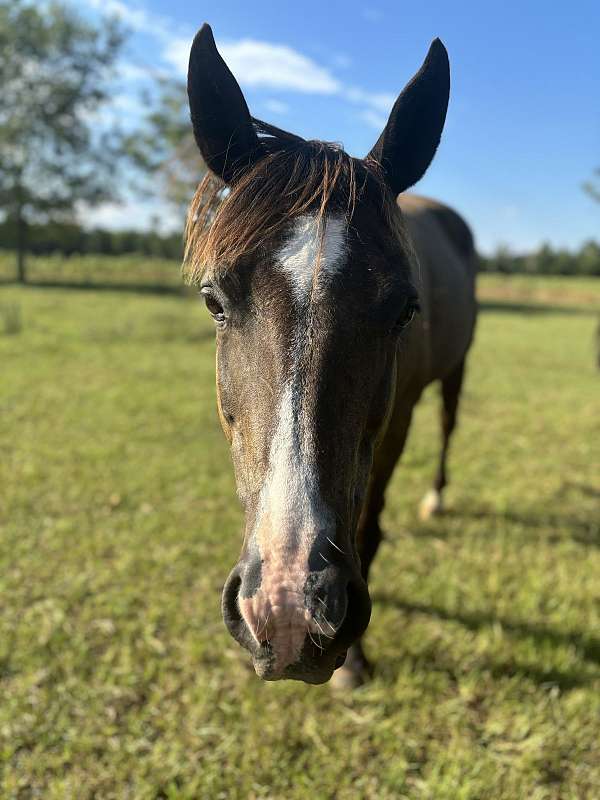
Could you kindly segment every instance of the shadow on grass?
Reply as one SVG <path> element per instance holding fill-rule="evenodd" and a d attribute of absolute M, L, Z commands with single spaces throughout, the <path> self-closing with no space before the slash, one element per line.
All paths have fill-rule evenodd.
<path fill-rule="evenodd" d="M 586 497 L 600 500 L 600 488 L 576 481 L 567 480 L 563 482 L 562 486 L 556 494 L 560 496 L 571 490 L 578 491 Z"/>
<path fill-rule="evenodd" d="M 374 592 L 372 598 L 375 603 L 393 607 L 408 614 L 422 614 L 439 620 L 457 623 L 470 630 L 476 632 L 494 625 L 500 625 L 502 629 L 517 637 L 533 639 L 539 647 L 548 643 L 554 646 L 570 646 L 575 648 L 582 659 L 594 666 L 600 665 L 600 638 L 577 632 L 560 632 L 542 625 L 509 620 L 490 613 L 480 612 L 452 611 L 434 604 L 409 602 L 385 592 Z M 492 662 L 485 666 L 494 677 L 508 677 L 521 676 L 540 684 L 554 684 L 563 689 L 569 689 L 588 684 L 593 678 L 581 670 L 566 671 L 555 668 L 544 669 L 529 665 L 520 664 L 513 660 L 508 660 L 503 663 Z"/>
<path fill-rule="evenodd" d="M 506 511 L 496 515 L 499 521 L 504 522 L 508 525 L 516 524 L 538 531 L 546 532 L 548 541 L 558 541 L 568 537 L 585 546 L 600 547 L 600 524 L 597 520 L 576 518 L 572 515 L 562 515 L 554 513 L 549 516 L 539 515 L 535 513 L 513 512 Z M 485 519 L 491 516 L 490 512 L 484 512 L 477 514 L 476 512 L 468 516 L 473 519 Z M 568 534 L 559 533 L 562 530 L 568 529 Z M 553 533 L 554 529 L 559 532 Z"/>
<path fill-rule="evenodd" d="M 481 312 L 495 312 L 516 313 L 526 315 L 562 314 L 563 315 L 595 315 L 599 313 L 599 308 L 592 305 L 587 306 L 579 305 L 557 305 L 538 302 L 521 302 L 479 299 L 478 305 Z"/>
<path fill-rule="evenodd" d="M 449 539 L 449 532 L 438 528 L 445 518 L 450 521 L 481 522 L 489 522 L 495 530 L 503 526 L 517 526 L 548 534 L 548 541 L 558 541 L 570 538 L 582 545 L 596 547 L 600 547 L 600 518 L 589 517 L 589 518 L 576 517 L 572 514 L 546 513 L 534 510 L 529 512 L 510 510 L 497 511 L 484 508 L 472 508 L 468 509 L 448 509 L 439 517 L 415 530 L 414 535 L 418 538 L 432 537 L 436 539 Z M 600 493 L 592 486 L 577 486 L 578 490 L 587 497 L 600 499 Z"/>

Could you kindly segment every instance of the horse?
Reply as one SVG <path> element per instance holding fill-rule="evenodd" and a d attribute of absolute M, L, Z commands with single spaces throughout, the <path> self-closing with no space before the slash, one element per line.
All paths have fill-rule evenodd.
<path fill-rule="evenodd" d="M 472 231 L 457 213 L 439 202 L 403 193 L 420 179 L 432 160 L 442 135 L 449 96 L 450 78 L 447 49 L 435 38 L 421 67 L 396 100 L 383 132 L 365 160 L 349 156 L 340 145 L 305 139 L 252 117 L 239 85 L 216 48 L 211 28 L 205 23 L 191 46 L 187 86 L 193 134 L 207 168 L 188 213 L 184 262 L 189 280 L 196 283 L 215 324 L 217 404 L 220 421 L 230 446 L 237 488 L 246 519 L 241 553 L 222 590 L 222 615 L 230 634 L 251 654 L 256 675 L 266 680 L 295 679 L 318 685 L 333 677 L 338 686 L 356 686 L 372 674 L 360 642 L 370 620 L 369 570 L 382 536 L 379 523 L 387 483 L 404 448 L 414 406 L 428 383 L 441 381 L 442 449 L 435 481 L 420 506 L 423 517 L 440 512 L 446 479 L 446 461 L 476 317 L 475 284 L 476 260 Z"/>

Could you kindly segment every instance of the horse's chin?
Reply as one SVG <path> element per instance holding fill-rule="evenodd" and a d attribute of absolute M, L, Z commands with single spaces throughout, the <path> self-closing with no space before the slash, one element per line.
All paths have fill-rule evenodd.
<path fill-rule="evenodd" d="M 301 681 L 308 684 L 317 685 L 328 682 L 331 678 L 335 669 L 343 665 L 347 654 L 344 653 L 333 658 L 321 659 L 316 663 L 301 660 L 293 664 L 287 666 L 282 670 L 276 669 L 272 657 L 253 656 L 253 666 L 258 677 L 266 681 L 291 680 Z"/>

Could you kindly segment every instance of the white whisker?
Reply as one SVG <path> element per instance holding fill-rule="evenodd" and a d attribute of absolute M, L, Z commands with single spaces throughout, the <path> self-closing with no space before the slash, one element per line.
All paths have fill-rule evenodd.
<path fill-rule="evenodd" d="M 344 555 L 348 555 L 328 536 L 326 536 L 327 541 L 336 549 L 341 553 Z"/>
<path fill-rule="evenodd" d="M 264 625 L 260 632 L 260 635 L 265 634 L 265 639 L 268 645 L 269 643 L 270 645 L 269 639 L 267 633 L 267 628 L 270 617 L 270 610 L 267 614 L 264 624 Z"/>
<path fill-rule="evenodd" d="M 324 632 L 319 623 L 318 620 L 314 619 L 314 621 L 318 628 L 320 633 L 327 638 L 331 639 L 335 638 L 334 637 Z"/>
<path fill-rule="evenodd" d="M 323 615 L 322 619 L 331 629 L 334 633 L 334 635 L 337 631 L 337 630 L 333 624 Z"/>

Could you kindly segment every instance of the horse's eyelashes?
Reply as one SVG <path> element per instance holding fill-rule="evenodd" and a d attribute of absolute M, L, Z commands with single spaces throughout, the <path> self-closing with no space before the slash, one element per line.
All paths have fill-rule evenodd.
<path fill-rule="evenodd" d="M 222 325 L 225 321 L 225 312 L 222 304 L 207 286 L 201 290 L 201 292 L 207 309 L 217 323 Z"/>
<path fill-rule="evenodd" d="M 205 304 L 210 313 L 216 316 L 223 314 L 223 310 L 222 307 L 215 298 L 210 296 L 205 296 Z"/>
<path fill-rule="evenodd" d="M 394 327 L 394 330 L 399 331 L 405 328 L 413 321 L 415 316 L 420 312 L 420 306 L 419 301 L 410 299 L 406 304 L 398 318 Z"/>

